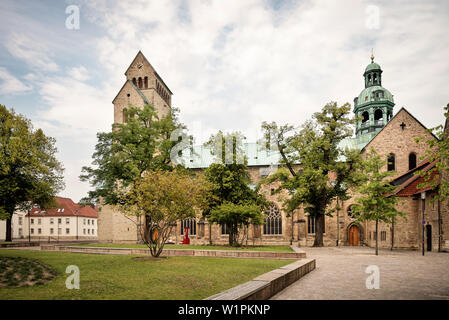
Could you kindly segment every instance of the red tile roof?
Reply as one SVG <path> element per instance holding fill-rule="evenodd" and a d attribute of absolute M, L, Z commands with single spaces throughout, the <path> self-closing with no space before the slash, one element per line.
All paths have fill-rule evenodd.
<path fill-rule="evenodd" d="M 419 176 L 418 178 L 413 181 L 403 189 L 399 191 L 396 195 L 405 197 L 406 196 L 411 196 L 426 191 L 433 189 L 433 186 L 428 185 L 424 187 L 418 188 L 418 184 L 419 185 L 425 182 L 431 182 L 435 181 L 437 186 L 438 184 L 439 186 L 439 174 L 438 170 L 433 170 L 430 174 L 430 179 Z"/>
<path fill-rule="evenodd" d="M 419 188 L 417 186 L 425 182 L 431 182 L 435 181 L 437 186 L 440 183 L 438 170 L 435 167 L 437 161 L 430 163 L 428 161 L 420 165 L 424 165 L 421 171 L 426 172 L 433 169 L 430 174 L 430 179 L 427 177 L 423 177 L 419 175 L 413 175 L 407 180 L 400 185 L 396 189 L 392 194 L 394 194 L 398 196 L 405 197 L 411 196 L 426 191 L 433 189 L 435 187 L 429 185 Z M 396 180 L 407 174 L 408 172 L 395 179 Z"/>
<path fill-rule="evenodd" d="M 98 218 L 98 211 L 90 206 L 81 206 L 75 203 L 71 199 L 60 197 L 55 197 L 56 202 L 58 205 L 58 207 L 49 209 L 33 208 L 30 212 L 31 217 L 59 216 L 65 217 L 66 216 L 77 216 L 94 218 Z"/>

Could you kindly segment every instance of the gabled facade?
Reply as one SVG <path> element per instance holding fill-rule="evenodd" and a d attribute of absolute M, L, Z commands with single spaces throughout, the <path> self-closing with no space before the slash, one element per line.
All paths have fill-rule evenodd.
<path fill-rule="evenodd" d="M 113 101 L 114 109 L 114 123 L 122 123 L 126 122 L 126 116 L 125 109 L 132 107 L 138 107 L 142 108 L 146 104 L 150 104 L 155 107 L 159 115 L 163 116 L 170 112 L 171 106 L 172 93 L 168 87 L 145 57 L 140 50 L 125 73 L 126 79 L 124 84 Z"/>

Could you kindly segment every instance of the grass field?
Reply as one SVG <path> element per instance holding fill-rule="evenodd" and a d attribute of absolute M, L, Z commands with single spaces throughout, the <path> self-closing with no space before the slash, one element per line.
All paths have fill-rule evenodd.
<path fill-rule="evenodd" d="M 186 257 L 169 257 L 165 259 L 146 261 L 140 261 L 132 260 L 133 256 L 80 254 L 53 252 L 0 249 L 0 257 L 20 257 L 34 259 L 38 259 L 54 268 L 58 273 L 57 278 L 48 284 L 29 287 L 12 288 L 0 287 L 0 299 L 154 299 L 169 300 L 202 299 L 214 294 L 250 280 L 257 276 L 290 263 L 292 261 L 280 260 L 216 258 Z M 66 289 L 65 282 L 68 276 L 65 272 L 68 265 L 77 265 L 80 270 L 80 289 Z"/>
<path fill-rule="evenodd" d="M 294 252 L 289 246 L 255 246 L 239 247 L 235 247 L 216 245 L 165 245 L 164 248 L 169 249 L 187 249 L 210 250 L 232 250 L 255 251 L 263 251 L 286 252 Z M 127 248 L 149 248 L 144 244 L 122 244 L 100 243 L 93 243 L 89 244 L 83 244 L 79 246 L 102 247 Z"/>

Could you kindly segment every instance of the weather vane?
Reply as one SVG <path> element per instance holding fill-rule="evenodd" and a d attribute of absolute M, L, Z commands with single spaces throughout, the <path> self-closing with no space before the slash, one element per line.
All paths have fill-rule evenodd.
<path fill-rule="evenodd" d="M 373 49 L 372 47 L 371 54 L 371 59 L 373 63 L 374 57 L 373 53 Z"/>

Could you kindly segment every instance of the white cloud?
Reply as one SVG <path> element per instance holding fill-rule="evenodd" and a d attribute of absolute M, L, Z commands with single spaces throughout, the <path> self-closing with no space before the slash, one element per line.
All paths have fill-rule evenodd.
<path fill-rule="evenodd" d="M 34 41 L 31 37 L 23 33 L 18 33 L 12 32 L 7 39 L 6 46 L 9 52 L 14 56 L 26 62 L 31 68 L 39 70 L 48 72 L 57 71 L 59 68 L 57 64 L 50 58 L 51 55 L 48 51 L 47 47 L 42 44 L 38 41 Z"/>
<path fill-rule="evenodd" d="M 70 69 L 68 73 L 70 77 L 76 80 L 83 81 L 85 81 L 89 79 L 90 78 L 89 74 L 87 70 L 84 66 L 80 66 L 78 67 L 74 67 Z"/>
<path fill-rule="evenodd" d="M 32 89 L 32 87 L 25 84 L 15 77 L 8 72 L 6 68 L 0 67 L 0 94 L 6 94 L 4 95 L 26 93 Z"/>

